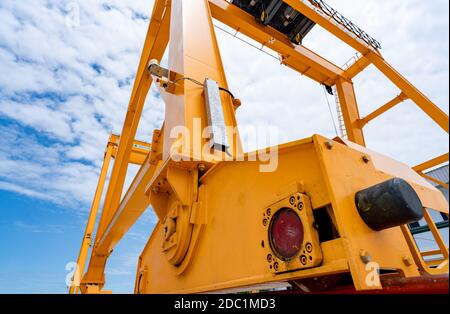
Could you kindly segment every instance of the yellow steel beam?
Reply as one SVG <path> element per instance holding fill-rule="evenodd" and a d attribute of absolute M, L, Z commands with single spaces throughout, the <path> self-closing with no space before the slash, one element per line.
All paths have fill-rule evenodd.
<path fill-rule="evenodd" d="M 399 104 L 407 99 L 407 97 L 402 91 L 402 93 L 387 103 L 364 118 L 360 120 L 359 121 L 360 126 L 362 127 L 369 123 L 369 122 L 373 120 L 381 115 Z"/>
<path fill-rule="evenodd" d="M 311 20 L 322 27 L 329 32 L 365 56 L 368 51 L 373 51 L 376 53 L 379 53 L 373 48 L 357 37 L 349 32 L 343 27 L 339 25 L 331 19 L 314 8 L 308 1 L 298 0 L 282 0 L 287 4 L 298 11 Z"/>
<path fill-rule="evenodd" d="M 152 80 L 147 70 L 148 64 L 151 59 L 156 59 L 161 60 L 166 49 L 169 40 L 170 18 L 170 14 L 165 13 L 170 11 L 170 1 L 160 0 L 156 0 L 154 5 L 153 12 L 145 42 L 133 90 L 119 143 L 118 150 L 103 208 L 102 215 L 97 232 L 96 243 L 102 238 L 103 232 L 118 208 L 123 187 L 132 146 L 141 115 L 146 96 L 150 87 Z M 103 274 L 107 256 L 101 254 L 97 254 L 95 245 L 94 247 L 88 269 L 83 279 L 82 284 L 89 285 L 89 283 L 93 283 L 102 285 L 104 280 Z"/>
<path fill-rule="evenodd" d="M 447 189 L 449 188 L 449 185 L 444 182 L 443 182 L 428 175 L 421 173 L 419 173 L 420 175 L 426 179 L 431 181 Z"/>
<path fill-rule="evenodd" d="M 123 200 L 119 206 L 112 219 L 102 236 L 99 240 L 96 249 L 96 253 L 100 256 L 107 256 L 108 254 L 119 241 L 122 237 L 136 221 L 150 204 L 148 198 L 144 192 L 146 184 L 152 177 L 156 168 L 147 160 L 141 167 L 126 193 Z"/>
<path fill-rule="evenodd" d="M 135 140 L 133 144 L 129 160 L 129 163 L 138 165 L 142 165 L 150 151 L 151 151 L 151 144 L 150 144 L 146 142 Z M 116 158 L 117 154 L 117 148 L 120 140 L 120 136 L 118 135 L 112 135 L 109 142 L 113 142 L 115 145 L 112 155 L 112 158 Z"/>
<path fill-rule="evenodd" d="M 433 159 L 418 165 L 413 168 L 416 172 L 422 172 L 431 168 L 442 164 L 449 161 L 449 153 L 447 153 Z"/>
<path fill-rule="evenodd" d="M 72 285 L 70 286 L 69 293 L 73 294 L 78 292 L 82 274 L 83 274 L 87 257 L 92 240 L 93 233 L 99 208 L 104 186 L 106 179 L 107 174 L 114 147 L 114 143 L 110 140 L 108 144 L 100 174 L 91 209 L 86 228 L 83 238 L 79 254 L 77 261 L 77 266 L 75 270 L 74 277 L 72 281 Z"/>
<path fill-rule="evenodd" d="M 162 155 L 162 145 L 158 145 L 163 141 L 164 128 L 160 131 L 155 131 L 152 144 L 152 151 L 147 160 L 142 165 L 126 193 L 118 209 L 113 217 L 104 234 L 98 241 L 97 252 L 100 255 L 107 255 L 120 240 L 123 236 L 142 214 L 150 205 L 149 199 L 145 192 L 146 185 L 154 175 Z"/>
<path fill-rule="evenodd" d="M 348 79 L 352 79 L 367 68 L 371 63 L 371 61 L 367 58 L 363 56 L 354 62 L 349 68 L 345 70 L 344 75 L 344 76 L 350 78 Z"/>
<path fill-rule="evenodd" d="M 294 0 L 282 0 L 286 3 L 325 29 L 350 46 L 358 51 L 372 63 L 395 85 L 415 103 L 434 121 L 445 131 L 449 133 L 449 117 L 437 106 L 415 87 L 397 71 L 384 60 L 379 52 L 374 49 L 327 17 L 316 10 L 308 1 Z"/>
<path fill-rule="evenodd" d="M 142 112 L 143 107 L 152 79 L 147 70 L 148 64 L 151 59 L 161 59 L 166 49 L 169 40 L 170 14 L 164 14 L 166 2 L 161 0 L 155 2 L 154 12 L 163 14 L 163 16 L 154 15 L 151 20 L 139 66 L 136 79 L 125 120 L 120 139 L 116 158 L 112 172 L 103 210 L 102 217 L 98 229 L 98 235 L 101 236 L 105 227 L 108 223 L 119 205 L 127 170 L 130 155 L 134 139 Z"/>
<path fill-rule="evenodd" d="M 445 257 L 443 258 L 449 260 L 449 251 L 438 229 L 429 212 L 429 209 L 425 208 L 424 211 L 424 217 L 437 244 L 441 253 Z"/>
<path fill-rule="evenodd" d="M 439 255 L 441 254 L 441 251 L 439 250 L 433 250 L 429 251 L 421 252 L 421 255 L 424 257 Z"/>
<path fill-rule="evenodd" d="M 303 46 L 301 45 L 295 45 L 284 35 L 271 27 L 262 25 L 256 22 L 254 17 L 232 4 L 224 0 L 209 0 L 210 9 L 213 17 L 223 23 L 267 47 L 280 54 L 282 63 L 292 68 L 302 74 L 322 84 L 333 86 L 335 81 L 340 77 L 346 77 L 342 69 Z"/>
<path fill-rule="evenodd" d="M 170 70 L 201 82 L 208 78 L 217 82 L 220 87 L 227 88 L 228 85 L 217 42 L 208 0 L 180 0 L 172 1 L 171 19 L 173 22 L 170 29 L 169 66 Z M 167 132 L 172 132 L 176 127 L 183 126 L 189 131 L 190 145 L 183 146 L 183 155 L 195 157 L 192 154 L 205 155 L 205 152 L 196 152 L 194 148 L 198 142 L 201 148 L 210 141 L 202 137 L 201 133 L 208 125 L 207 113 L 205 104 L 204 89 L 191 81 L 187 80 L 177 84 L 175 93 L 164 93 L 165 102 L 170 110 L 166 110 L 165 119 L 165 128 Z M 237 128 L 237 123 L 231 97 L 225 93 L 220 94 L 225 125 L 231 129 Z M 239 135 L 227 130 L 229 141 L 229 154 L 242 151 Z M 164 139 L 163 160 L 167 159 L 171 152 L 172 145 L 177 139 L 165 135 Z M 201 128 L 196 133 L 196 127 Z M 197 159 L 205 156 L 196 156 Z"/>
<path fill-rule="evenodd" d="M 449 116 L 437 106 L 397 71 L 382 58 L 377 54 L 370 52 L 366 55 L 378 69 L 411 100 L 421 109 L 438 125 L 446 132 L 449 132 Z"/>
<path fill-rule="evenodd" d="M 343 116 L 346 129 L 349 140 L 355 143 L 360 145 L 365 146 L 365 141 L 363 133 L 362 128 L 359 124 L 360 116 L 357 103 L 356 97 L 353 86 L 352 82 L 345 80 L 341 79 L 336 82 L 336 87 Z"/>

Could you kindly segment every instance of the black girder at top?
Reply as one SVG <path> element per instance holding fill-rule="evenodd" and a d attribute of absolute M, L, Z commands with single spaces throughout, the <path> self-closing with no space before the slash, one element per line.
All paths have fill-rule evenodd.
<path fill-rule="evenodd" d="M 290 40 L 296 44 L 300 44 L 302 40 L 310 31 L 314 27 L 315 23 L 302 14 L 280 0 L 232 0 L 231 3 L 239 7 L 252 15 L 261 23 L 274 28 L 287 36 Z M 339 25 L 347 31 L 352 33 L 367 44 L 377 50 L 381 49 L 381 44 L 368 34 L 330 6 L 321 0 L 307 0 L 311 5 L 322 14 L 332 19 L 335 23 Z"/>
<path fill-rule="evenodd" d="M 232 0 L 232 3 L 252 15 L 261 23 L 267 26 L 270 26 L 274 28 L 287 36 L 290 40 L 296 44 L 300 44 L 302 40 L 316 24 L 303 15 L 286 4 L 281 0 Z"/>

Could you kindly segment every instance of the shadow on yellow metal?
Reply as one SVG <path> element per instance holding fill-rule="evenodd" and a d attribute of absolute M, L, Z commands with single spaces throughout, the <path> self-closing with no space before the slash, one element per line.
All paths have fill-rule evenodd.
<path fill-rule="evenodd" d="M 365 125 L 406 99 L 412 100 L 438 125 L 448 134 L 448 116 L 386 62 L 378 51 L 322 14 L 310 0 L 285 0 L 286 3 L 360 53 L 361 57 L 345 70 L 333 64 L 302 45 L 295 45 L 275 29 L 258 24 L 252 16 L 225 0 L 156 0 L 121 136 L 111 136 L 78 261 L 78 267 L 70 292 L 100 293 L 105 283 L 104 272 L 107 260 L 114 247 L 145 210 L 151 205 L 159 221 L 139 259 L 135 288 L 135 293 L 188 293 L 214 291 L 235 291 L 274 282 L 299 282 L 303 279 L 350 273 L 356 290 L 381 289 L 378 270 L 387 270 L 406 277 L 417 277 L 424 273 L 448 273 L 448 251 L 428 212 L 429 208 L 448 214 L 448 204 L 443 195 L 426 180 L 425 170 L 449 160 L 447 154 L 413 168 L 366 149 L 363 131 Z M 212 22 L 213 17 L 278 53 L 281 63 L 326 86 L 336 86 L 348 138 L 331 140 L 317 136 L 277 147 L 278 167 L 272 172 L 261 172 L 256 152 L 243 155 L 238 133 L 229 133 L 231 157 L 243 156 L 243 161 L 219 161 L 225 155 L 216 151 L 196 152 L 194 145 L 203 145 L 208 141 L 196 132 L 208 126 L 204 92 L 199 83 L 208 78 L 216 81 L 223 90 L 227 90 L 227 82 Z M 425 208 L 425 216 L 442 256 L 438 263 L 425 262 L 423 257 L 433 253 L 419 251 L 407 225 L 380 231 L 371 230 L 359 216 L 355 203 L 355 193 L 395 177 L 405 179 L 415 190 Z M 314 214 L 301 216 L 309 224 L 305 231 L 313 246 L 301 253 L 300 261 L 291 262 L 270 254 L 266 221 L 274 204 L 288 204 L 290 199 L 297 198 Z M 155 130 L 150 144 L 134 140 L 146 97 L 153 80 L 147 69 L 151 59 L 160 60 L 169 44 L 169 70 L 188 79 L 176 84 L 169 90 L 159 87 L 166 105 L 166 118 L 161 130 Z M 360 117 L 352 79 L 371 64 L 375 65 L 400 91 L 399 96 L 366 117 Z M 87 271 L 82 277 L 109 164 L 111 157 L 115 159 Z M 230 94 L 224 92 L 219 96 L 226 127 L 237 127 L 234 102 Z M 334 229 L 333 236 L 315 242 L 320 233 L 313 219 L 319 211 L 327 214 Z M 135 178 L 121 199 L 128 163 L 142 165 Z M 187 129 L 191 142 L 180 150 L 173 148 L 181 139 L 172 134 L 173 129 L 181 126 Z"/>

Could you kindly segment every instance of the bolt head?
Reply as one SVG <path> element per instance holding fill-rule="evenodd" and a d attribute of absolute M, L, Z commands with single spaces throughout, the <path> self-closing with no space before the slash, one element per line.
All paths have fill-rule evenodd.
<path fill-rule="evenodd" d="M 327 148 L 328 149 L 332 150 L 331 149 L 333 148 L 334 144 L 332 140 L 330 140 L 326 142 L 325 145 Z"/>
<path fill-rule="evenodd" d="M 159 193 L 159 188 L 156 186 L 152 188 L 152 192 L 156 194 Z"/>
<path fill-rule="evenodd" d="M 360 253 L 360 257 L 363 263 L 367 264 L 371 262 L 372 258 L 370 254 L 366 251 L 365 250 L 361 250 Z"/>
<path fill-rule="evenodd" d="M 200 172 L 205 172 L 206 170 L 206 166 L 204 164 L 200 164 L 199 163 L 198 168 Z"/>
<path fill-rule="evenodd" d="M 410 266 L 414 265 L 413 264 L 413 260 L 408 256 L 404 256 L 403 259 L 404 264 L 409 267 Z"/>
<path fill-rule="evenodd" d="M 366 155 L 365 154 L 362 158 L 362 159 L 365 163 L 369 163 L 370 161 L 370 157 Z"/>

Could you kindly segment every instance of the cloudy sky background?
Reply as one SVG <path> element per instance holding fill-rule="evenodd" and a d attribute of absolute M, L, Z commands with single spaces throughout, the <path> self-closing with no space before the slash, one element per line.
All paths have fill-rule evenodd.
<path fill-rule="evenodd" d="M 125 115 L 153 3 L 145 0 L 92 0 L 88 1 L 38 0 L 21 1 L 1 0 L 0 5 L 0 233 L 0 292 L 64 292 L 65 264 L 76 259 L 83 229 L 97 181 L 106 142 L 111 131 L 120 132 Z M 449 90 L 449 21 L 447 0 L 382 0 L 328 0 L 327 2 L 381 42 L 384 57 L 448 114 Z M 316 134 L 334 137 L 335 133 L 323 87 L 282 66 L 274 59 L 222 32 L 217 31 L 223 59 L 231 91 L 244 102 L 237 115 L 240 125 L 272 125 L 279 129 L 281 143 Z M 448 137 L 410 101 L 403 103 L 366 128 L 366 139 L 369 147 L 407 163 L 412 166 L 448 151 Z M 149 210 L 115 251 L 108 268 L 108 287 L 118 292 L 131 292 L 137 258 L 156 220 Z M 398 94 L 398 90 L 376 71 L 372 68 L 355 80 L 361 115 L 366 115 Z M 304 41 L 304 45 L 318 52 L 338 65 L 342 65 L 354 55 L 353 51 L 317 27 Z M 160 128 L 164 115 L 164 105 L 153 88 L 148 97 L 137 138 L 149 142 L 153 128 Z M 137 169 L 131 166 L 128 182 Z M 334 97 L 328 97 L 334 114 Z M 34 258 L 36 265 L 29 266 L 29 260 Z"/>

